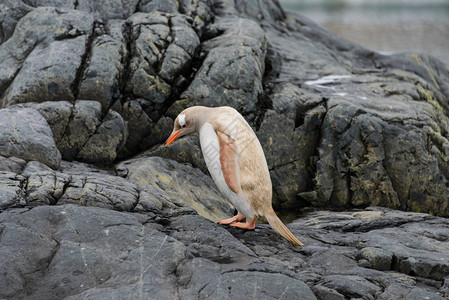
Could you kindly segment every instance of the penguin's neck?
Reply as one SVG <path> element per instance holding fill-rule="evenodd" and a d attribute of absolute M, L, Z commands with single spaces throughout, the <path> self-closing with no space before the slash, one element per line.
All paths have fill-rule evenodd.
<path fill-rule="evenodd" d="M 198 106 L 196 107 L 195 108 L 195 132 L 200 132 L 202 127 L 207 123 L 212 123 L 209 121 L 211 118 L 211 114 L 212 112 L 210 108 L 202 106 Z"/>

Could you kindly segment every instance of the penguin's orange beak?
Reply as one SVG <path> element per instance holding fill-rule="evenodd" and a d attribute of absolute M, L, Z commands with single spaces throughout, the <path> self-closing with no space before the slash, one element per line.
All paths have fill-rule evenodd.
<path fill-rule="evenodd" d="M 174 132 L 168 137 L 168 138 L 166 142 L 165 141 L 165 146 L 167 146 L 171 144 L 178 136 L 182 131 L 183 130 L 179 130 Z"/>

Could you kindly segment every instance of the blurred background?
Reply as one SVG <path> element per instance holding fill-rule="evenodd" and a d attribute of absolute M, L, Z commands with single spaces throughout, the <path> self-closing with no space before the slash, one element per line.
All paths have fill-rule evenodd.
<path fill-rule="evenodd" d="M 449 66 L 449 0 L 280 0 L 284 9 L 302 14 L 336 34 L 370 49 L 386 54 L 398 52 L 421 52 L 435 56 Z"/>

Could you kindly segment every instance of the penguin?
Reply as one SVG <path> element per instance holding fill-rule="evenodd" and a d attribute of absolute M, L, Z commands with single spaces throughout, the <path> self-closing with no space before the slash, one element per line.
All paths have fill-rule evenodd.
<path fill-rule="evenodd" d="M 272 228 L 282 236 L 291 242 L 302 247 L 303 245 L 280 220 L 272 208 L 272 185 L 268 167 L 262 147 L 256 135 L 250 126 L 238 111 L 230 107 L 215 107 L 193 106 L 182 111 L 175 120 L 173 129 L 164 146 L 168 146 L 177 138 L 193 133 L 199 133 L 200 144 L 202 153 L 209 172 L 216 185 L 220 191 L 239 212 L 234 216 L 217 223 L 250 230 L 255 229 L 255 220 L 257 216 L 264 216 Z"/>

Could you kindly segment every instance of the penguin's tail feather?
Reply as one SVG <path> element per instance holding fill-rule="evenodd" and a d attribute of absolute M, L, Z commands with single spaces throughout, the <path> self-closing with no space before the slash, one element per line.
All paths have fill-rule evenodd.
<path fill-rule="evenodd" d="M 302 244 L 291 232 L 282 222 L 278 217 L 274 211 L 275 210 L 272 210 L 265 215 L 266 218 L 271 227 L 284 238 L 293 243 L 300 246 L 303 246 L 303 242 Z"/>

